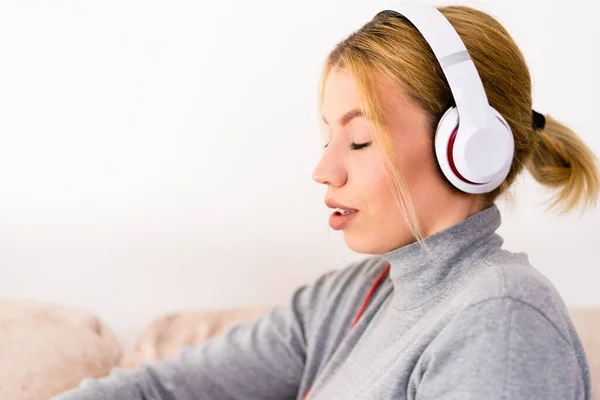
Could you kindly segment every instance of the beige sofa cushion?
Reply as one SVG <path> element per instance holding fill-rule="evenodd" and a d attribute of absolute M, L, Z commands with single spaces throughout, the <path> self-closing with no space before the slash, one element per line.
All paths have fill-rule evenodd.
<path fill-rule="evenodd" d="M 77 385 L 85 377 L 99 377 L 108 374 L 111 368 L 117 365 L 121 354 L 121 348 L 114 335 L 103 322 L 93 314 L 82 310 L 34 301 L 10 299 L 0 299 L 0 400 L 46 400 Z"/>
<path fill-rule="evenodd" d="M 140 334 L 131 350 L 125 352 L 120 365 L 123 369 L 133 367 L 142 361 L 152 361 L 176 355 L 185 345 L 195 345 L 203 343 L 211 337 L 222 334 L 233 325 L 249 321 L 266 314 L 269 308 L 263 307 L 232 309 L 214 311 L 206 310 L 173 312 L 153 320 Z"/>
<path fill-rule="evenodd" d="M 600 399 L 600 307 L 591 307 L 587 308 L 570 308 L 571 318 L 576 328 L 583 345 L 589 364 L 592 383 L 592 389 L 594 394 L 593 399 Z"/>

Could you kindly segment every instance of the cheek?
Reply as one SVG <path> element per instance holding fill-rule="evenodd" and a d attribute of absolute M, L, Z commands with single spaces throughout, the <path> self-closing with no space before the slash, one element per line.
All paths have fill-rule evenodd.
<path fill-rule="evenodd" d="M 359 166 L 361 173 L 360 195 L 363 205 L 364 210 L 368 213 L 369 217 L 378 220 L 389 217 L 392 210 L 397 208 L 392 191 L 389 186 L 387 176 L 392 176 L 383 158 L 375 155 L 369 162 L 364 162 Z"/>
<path fill-rule="evenodd" d="M 440 177 L 436 167 L 435 155 L 432 146 L 433 145 L 426 141 L 412 146 L 412 151 L 403 153 L 400 162 L 406 186 L 411 196 L 414 203 L 418 204 L 424 201 L 431 201 L 430 196 L 436 196 L 434 192 L 441 177 Z"/>
<path fill-rule="evenodd" d="M 401 224 L 404 218 L 393 191 L 390 187 L 387 177 L 389 177 L 393 188 L 395 188 L 393 175 L 383 157 L 375 157 L 368 163 L 364 163 L 360 166 L 362 175 L 362 182 L 360 190 L 365 209 L 368 213 L 370 218 L 379 225 L 396 225 Z M 398 154 L 400 158 L 399 163 L 407 190 L 414 202 L 422 201 L 422 197 L 430 196 L 429 189 L 432 174 L 437 174 L 434 163 L 433 154 L 426 143 L 415 144 L 413 142 L 407 152 L 407 146 L 403 149 L 406 151 L 398 150 Z"/>

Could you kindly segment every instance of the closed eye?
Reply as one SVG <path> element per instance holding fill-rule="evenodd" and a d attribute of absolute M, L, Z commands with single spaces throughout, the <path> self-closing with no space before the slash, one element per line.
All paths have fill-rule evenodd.
<path fill-rule="evenodd" d="M 372 143 L 371 142 L 367 142 L 358 144 L 353 142 L 350 146 L 351 149 L 354 150 L 359 150 L 368 146 Z"/>
<path fill-rule="evenodd" d="M 354 150 L 359 150 L 368 146 L 372 143 L 370 142 L 360 143 L 358 144 L 353 142 L 350 146 L 351 149 Z M 327 148 L 329 144 L 330 143 L 328 143 L 323 146 L 325 148 Z"/>

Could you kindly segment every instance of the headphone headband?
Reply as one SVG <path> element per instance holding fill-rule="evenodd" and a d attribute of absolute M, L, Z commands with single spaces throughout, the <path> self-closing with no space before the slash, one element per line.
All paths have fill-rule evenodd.
<path fill-rule="evenodd" d="M 420 33 L 428 43 L 441 67 L 457 107 L 450 107 L 441 118 L 436 129 L 434 147 L 437 161 L 442 173 L 453 186 L 464 192 L 471 193 L 484 193 L 492 191 L 503 182 L 510 170 L 514 154 L 514 139 L 509 125 L 503 116 L 490 105 L 480 76 L 472 59 L 461 38 L 452 25 L 436 7 L 413 0 L 396 4 L 388 9 L 405 17 Z"/>
<path fill-rule="evenodd" d="M 485 126 L 489 117 L 488 100 L 482 82 L 474 64 L 462 40 L 454 28 L 438 9 L 429 5 L 415 2 L 404 2 L 393 5 L 389 9 L 406 17 L 419 31 L 428 43 L 435 55 L 446 77 L 457 107 L 460 116 L 461 132 L 473 132 L 476 127 Z"/>

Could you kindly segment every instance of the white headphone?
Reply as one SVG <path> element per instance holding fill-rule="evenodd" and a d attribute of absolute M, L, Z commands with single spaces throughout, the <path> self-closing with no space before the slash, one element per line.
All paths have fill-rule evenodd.
<path fill-rule="evenodd" d="M 463 192 L 477 194 L 490 192 L 499 186 L 509 173 L 514 153 L 514 139 L 509 125 L 499 112 L 490 107 L 482 82 L 474 64 L 462 40 L 451 24 L 437 8 L 422 3 L 407 2 L 395 4 L 389 9 L 403 15 L 416 27 L 429 44 L 439 63 L 447 80 L 456 104 L 445 112 L 439 122 L 435 134 L 435 153 L 441 170 L 450 183 Z"/>

